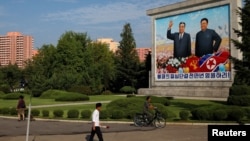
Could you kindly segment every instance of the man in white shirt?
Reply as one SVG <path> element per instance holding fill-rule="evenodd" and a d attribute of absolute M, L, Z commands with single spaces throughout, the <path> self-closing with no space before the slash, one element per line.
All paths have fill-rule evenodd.
<path fill-rule="evenodd" d="M 92 125 L 91 134 L 89 140 L 89 141 L 93 141 L 94 136 L 96 133 L 99 139 L 99 141 L 103 141 L 103 138 L 102 133 L 100 129 L 101 126 L 100 125 L 99 115 L 101 108 L 102 104 L 100 103 L 96 103 L 96 109 L 93 111 L 92 116 Z"/>

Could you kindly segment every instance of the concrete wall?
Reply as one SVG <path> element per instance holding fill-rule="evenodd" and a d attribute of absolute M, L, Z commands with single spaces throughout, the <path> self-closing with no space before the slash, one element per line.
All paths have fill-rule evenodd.
<path fill-rule="evenodd" d="M 150 88 L 143 88 L 138 90 L 138 94 L 152 95 L 169 96 L 176 96 L 199 97 L 210 97 L 223 98 L 228 97 L 229 93 L 229 87 L 232 85 L 234 76 L 234 71 L 232 68 L 231 75 L 231 80 L 223 81 L 210 80 L 188 81 L 190 80 L 182 81 L 160 81 L 155 79 L 155 71 L 156 73 L 155 66 L 155 49 L 154 24 L 155 19 L 163 17 L 167 17 L 172 15 L 176 15 L 193 11 L 204 9 L 211 7 L 221 6 L 226 4 L 230 4 L 230 34 L 229 38 L 237 39 L 237 35 L 233 32 L 232 28 L 237 29 L 241 28 L 238 26 L 239 18 L 236 14 L 236 9 L 242 5 L 241 0 L 186 0 L 188 1 L 181 2 L 174 4 L 152 9 L 146 11 L 148 16 L 151 16 L 152 28 L 152 41 L 153 45 L 152 52 L 152 68 L 150 80 L 150 84 L 151 84 Z M 234 46 L 230 41 L 231 55 L 235 57 L 242 58 L 242 56 L 238 50 Z"/>

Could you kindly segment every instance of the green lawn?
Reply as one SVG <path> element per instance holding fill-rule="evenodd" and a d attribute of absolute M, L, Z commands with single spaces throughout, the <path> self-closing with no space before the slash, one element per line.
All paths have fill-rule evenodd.
<path fill-rule="evenodd" d="M 73 103 L 71 102 L 60 102 L 56 101 L 53 99 L 45 99 L 33 97 L 32 96 L 31 101 L 28 95 L 25 95 L 24 99 L 26 103 L 26 105 L 29 105 L 30 101 L 32 105 L 32 106 L 45 105 L 61 104 L 68 103 Z M 126 96 L 122 95 L 98 95 L 96 96 L 89 96 L 90 100 L 85 102 L 91 102 L 106 101 L 110 101 L 122 98 L 126 98 Z M 15 100 L 6 100 L 0 99 L 0 108 L 5 107 L 16 107 L 18 100 L 19 99 Z M 76 102 L 79 103 L 81 102 Z M 74 103 L 76 103 L 75 101 Z"/>
<path fill-rule="evenodd" d="M 116 100 L 117 99 L 123 99 L 127 97 L 124 95 L 97 95 L 95 96 L 89 96 L 90 100 L 82 102 L 82 103 L 90 102 L 94 102 L 94 103 L 89 104 L 73 105 L 61 106 L 49 107 L 39 108 L 35 108 L 33 109 L 38 109 L 41 111 L 45 109 L 50 111 L 50 117 L 48 118 L 53 118 L 53 110 L 58 109 L 63 109 L 64 111 L 64 116 L 62 117 L 66 118 L 67 116 L 66 114 L 69 109 L 77 109 L 81 111 L 84 110 L 89 110 L 93 111 L 95 108 L 95 102 Z M 171 111 L 178 117 L 181 110 L 189 110 L 196 107 L 207 105 L 221 105 L 225 104 L 225 101 L 218 101 L 202 100 L 182 99 L 174 99 L 170 100 L 171 105 L 166 108 Z M 31 99 L 32 105 L 32 106 L 47 105 L 61 104 L 64 103 L 68 104 L 73 103 L 71 102 L 58 102 L 53 100 L 55 99 L 47 99 L 35 98 L 35 97 Z M 18 100 L 6 100 L 0 99 L 0 104 L 1 102 L 0 108 L 5 107 L 15 107 L 16 105 Z M 25 96 L 26 106 L 27 104 L 27 107 L 30 102 L 30 98 L 27 96 Z M 103 108 L 104 110 L 107 104 L 103 102 Z M 81 102 L 72 102 L 74 103 L 81 103 Z"/>

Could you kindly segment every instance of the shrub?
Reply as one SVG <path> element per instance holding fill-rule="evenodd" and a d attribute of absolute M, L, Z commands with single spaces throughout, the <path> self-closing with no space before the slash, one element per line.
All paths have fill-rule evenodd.
<path fill-rule="evenodd" d="M 91 117 L 91 111 L 89 110 L 82 110 L 81 113 L 81 118 L 88 119 Z"/>
<path fill-rule="evenodd" d="M 104 95 L 112 95 L 114 93 L 110 92 L 112 91 L 106 90 L 101 93 Z"/>
<path fill-rule="evenodd" d="M 45 117 L 49 117 L 49 110 L 42 110 L 42 116 Z"/>
<path fill-rule="evenodd" d="M 214 120 L 219 120 L 217 121 L 225 120 L 227 117 L 227 112 L 225 110 L 221 109 L 218 109 L 214 111 L 213 114 Z"/>
<path fill-rule="evenodd" d="M 126 96 L 127 98 L 131 97 L 135 97 L 137 95 L 133 94 L 127 94 Z"/>
<path fill-rule="evenodd" d="M 15 107 L 11 107 L 10 110 L 10 115 L 17 115 L 17 109 Z"/>
<path fill-rule="evenodd" d="M 74 86 L 73 86 L 66 91 L 73 92 L 84 94 L 89 95 L 93 94 L 93 91 L 92 91 L 90 86 L 86 86 L 82 85 L 79 86 L 80 85 Z"/>
<path fill-rule="evenodd" d="M 237 108 L 231 108 L 233 109 L 228 109 L 228 120 L 230 120 L 240 122 L 243 118 L 245 116 L 244 111 L 243 109 Z"/>
<path fill-rule="evenodd" d="M 168 97 L 163 97 L 151 96 L 151 101 L 153 104 L 154 105 L 156 103 L 161 103 L 162 105 L 169 106 L 170 105 L 170 101 Z M 141 96 L 137 98 L 142 99 L 145 101 L 147 96 Z"/>
<path fill-rule="evenodd" d="M 227 101 L 228 105 L 232 105 L 245 106 L 250 106 L 250 95 L 238 95 L 240 96 L 236 95 L 232 95 L 228 97 Z"/>
<path fill-rule="evenodd" d="M 68 118 L 78 118 L 79 116 L 79 111 L 75 109 L 70 109 L 72 110 L 68 110 L 67 115 Z"/>
<path fill-rule="evenodd" d="M 85 101 L 89 100 L 89 97 L 86 95 L 85 95 L 78 93 L 68 92 L 68 94 L 64 94 L 59 96 L 55 98 L 55 101 Z"/>
<path fill-rule="evenodd" d="M 100 113 L 100 117 L 98 118 L 103 119 L 107 119 L 111 116 L 109 116 L 109 112 L 106 110 L 101 110 Z"/>
<path fill-rule="evenodd" d="M 114 119 L 122 119 L 124 116 L 124 112 L 120 110 L 115 110 L 111 111 L 111 118 Z"/>
<path fill-rule="evenodd" d="M 129 119 L 133 119 L 135 115 L 137 112 L 136 110 L 130 110 L 126 112 L 127 116 L 125 118 Z"/>
<path fill-rule="evenodd" d="M 131 93 L 135 93 L 136 91 L 136 89 L 134 87 L 130 86 L 125 86 L 121 88 L 120 91 L 122 93 L 127 93 L 125 94 Z"/>
<path fill-rule="evenodd" d="M 168 110 L 167 110 L 166 106 L 162 105 L 164 104 L 159 103 L 155 103 L 153 104 L 156 108 L 157 106 L 157 108 L 161 114 L 162 117 L 166 119 L 170 117 L 176 117 L 176 115 L 172 112 Z"/>
<path fill-rule="evenodd" d="M 181 120 L 188 120 L 189 116 L 189 111 L 185 110 L 183 110 L 179 112 L 179 116 Z"/>
<path fill-rule="evenodd" d="M 40 115 L 40 111 L 37 109 L 32 109 L 31 111 L 31 115 L 34 116 L 39 116 Z"/>
<path fill-rule="evenodd" d="M 6 94 L 12 92 L 10 90 L 10 86 L 6 84 L 2 84 L 4 85 L 0 85 L 0 91 L 4 92 Z"/>
<path fill-rule="evenodd" d="M 39 89 L 32 89 L 32 93 L 34 97 L 40 97 L 42 95 L 43 91 L 40 87 Z"/>
<path fill-rule="evenodd" d="M 6 94 L 2 91 L 0 91 L 0 99 L 4 97 L 5 95 Z"/>
<path fill-rule="evenodd" d="M 141 113 L 143 109 L 143 106 L 144 100 L 140 98 L 135 97 L 131 97 L 131 98 L 122 99 L 118 99 L 110 102 L 110 103 L 107 104 L 106 109 L 109 111 L 110 115 L 112 111 L 117 110 L 118 107 L 120 111 L 131 111 L 131 110 L 135 111 L 139 113 Z M 124 117 L 128 117 L 130 116 L 128 112 L 126 112 L 125 114 L 124 112 Z"/>
<path fill-rule="evenodd" d="M 243 95 L 250 95 L 250 87 L 246 85 L 232 85 L 234 86 L 230 87 L 229 95 L 231 96 L 232 95 L 238 96 Z"/>
<path fill-rule="evenodd" d="M 53 111 L 54 118 L 55 117 L 63 117 L 64 111 L 60 109 L 57 109 Z"/>
<path fill-rule="evenodd" d="M 6 107 L 2 107 L 4 108 L 0 108 L 0 114 L 5 115 L 11 114 L 10 113 L 10 109 Z"/>
<path fill-rule="evenodd" d="M 108 103 L 106 107 L 109 112 L 112 113 L 112 111 L 117 110 L 118 107 L 119 109 L 119 110 L 124 112 L 123 117 L 124 118 L 128 118 L 128 119 L 132 118 L 132 117 L 134 113 L 142 113 L 143 109 L 143 106 L 146 99 L 147 98 L 143 96 L 137 97 L 132 97 L 124 99 L 119 99 L 112 101 L 109 103 Z M 161 99 L 165 99 L 163 100 L 156 100 L 156 102 L 163 102 L 161 103 L 153 103 L 154 106 L 158 107 L 158 108 L 162 113 L 165 118 L 168 117 L 168 111 L 166 109 L 164 104 L 163 106 L 164 101 L 169 101 L 166 98 L 162 97 L 158 98 Z M 171 113 L 170 116 L 175 115 Z M 154 100 L 153 98 L 152 101 Z"/>
<path fill-rule="evenodd" d="M 3 99 L 8 100 L 18 100 L 20 95 L 23 95 L 25 97 L 24 95 L 26 94 L 20 93 L 8 93 L 10 94 L 5 94 L 5 97 L 4 95 Z M 28 95 L 27 94 L 27 96 L 28 96 Z"/>
<path fill-rule="evenodd" d="M 209 118 L 209 114 L 207 110 L 201 108 L 197 108 L 197 109 L 191 111 L 192 115 L 193 118 L 199 120 L 205 120 Z"/>
<path fill-rule="evenodd" d="M 151 96 L 151 99 L 152 103 L 161 103 L 162 105 L 169 106 L 170 104 L 170 100 L 169 99 L 165 97 L 161 97 Z M 146 98 L 145 97 L 145 99 L 146 99 Z"/>
<path fill-rule="evenodd" d="M 246 119 L 250 119 L 250 108 L 243 109 L 245 110 L 245 116 L 248 118 Z"/>
<path fill-rule="evenodd" d="M 54 99 L 63 94 L 64 94 L 68 93 L 66 91 L 58 90 L 46 90 L 48 91 L 43 92 L 40 97 L 41 98 L 50 99 Z"/>

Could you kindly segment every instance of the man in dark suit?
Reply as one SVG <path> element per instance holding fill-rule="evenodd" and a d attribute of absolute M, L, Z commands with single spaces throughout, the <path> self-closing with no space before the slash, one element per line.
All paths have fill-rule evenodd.
<path fill-rule="evenodd" d="M 167 38 L 173 40 L 174 42 L 174 54 L 173 52 L 174 57 L 178 58 L 183 57 L 187 57 L 191 55 L 191 39 L 190 34 L 185 32 L 185 22 L 180 22 L 179 25 L 179 32 L 171 33 L 171 29 L 173 25 L 173 22 L 171 21 L 170 20 L 167 32 Z"/>
<path fill-rule="evenodd" d="M 210 29 L 207 28 L 208 24 L 208 19 L 206 18 L 202 18 L 200 22 L 201 27 L 201 31 L 200 31 L 196 34 L 195 49 L 195 55 L 198 57 L 202 57 L 203 55 L 216 53 L 220 46 L 222 38 L 221 40 L 221 38 L 214 30 Z"/>

